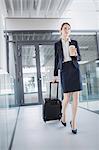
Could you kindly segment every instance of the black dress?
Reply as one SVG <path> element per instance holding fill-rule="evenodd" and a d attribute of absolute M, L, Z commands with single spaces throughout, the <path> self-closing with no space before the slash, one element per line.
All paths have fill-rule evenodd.
<path fill-rule="evenodd" d="M 74 66 L 73 62 L 71 61 L 67 61 L 69 62 L 64 62 L 62 65 L 62 69 L 60 73 L 61 80 L 62 90 L 63 88 L 63 93 L 74 92 L 74 91 L 78 91 L 82 90 L 82 85 L 80 71 L 78 66 L 78 68 Z"/>

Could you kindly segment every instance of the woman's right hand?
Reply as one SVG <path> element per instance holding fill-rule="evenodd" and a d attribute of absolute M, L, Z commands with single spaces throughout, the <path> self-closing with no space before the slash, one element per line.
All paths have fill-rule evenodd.
<path fill-rule="evenodd" d="M 70 56 L 77 56 L 77 50 L 74 45 L 70 45 L 69 48 Z"/>

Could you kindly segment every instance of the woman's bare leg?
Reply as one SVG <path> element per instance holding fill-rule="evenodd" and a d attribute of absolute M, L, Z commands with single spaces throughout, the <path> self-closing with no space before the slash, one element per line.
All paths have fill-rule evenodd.
<path fill-rule="evenodd" d="M 64 93 L 64 98 L 62 104 L 62 120 L 61 118 L 62 122 L 64 122 L 65 124 L 66 120 L 66 109 L 69 101 L 70 95 L 70 93 Z"/>
<path fill-rule="evenodd" d="M 75 129 L 77 128 L 76 121 L 77 114 L 77 110 L 79 98 L 79 91 L 75 92 L 72 93 L 73 98 L 72 107 L 72 128 Z"/>

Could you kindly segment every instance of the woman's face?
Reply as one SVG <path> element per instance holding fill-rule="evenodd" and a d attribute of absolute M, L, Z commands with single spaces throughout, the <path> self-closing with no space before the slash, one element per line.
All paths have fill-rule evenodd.
<path fill-rule="evenodd" d="M 61 35 L 64 37 L 69 37 L 71 31 L 71 27 L 67 24 L 64 24 L 64 25 L 61 30 Z"/>

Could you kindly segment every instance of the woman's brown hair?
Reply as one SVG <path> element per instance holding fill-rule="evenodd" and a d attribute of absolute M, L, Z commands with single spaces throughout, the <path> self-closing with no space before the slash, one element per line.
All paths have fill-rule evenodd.
<path fill-rule="evenodd" d="M 62 29 L 65 24 L 70 26 L 71 29 L 71 25 L 67 22 L 64 22 L 61 26 L 61 31 Z"/>

